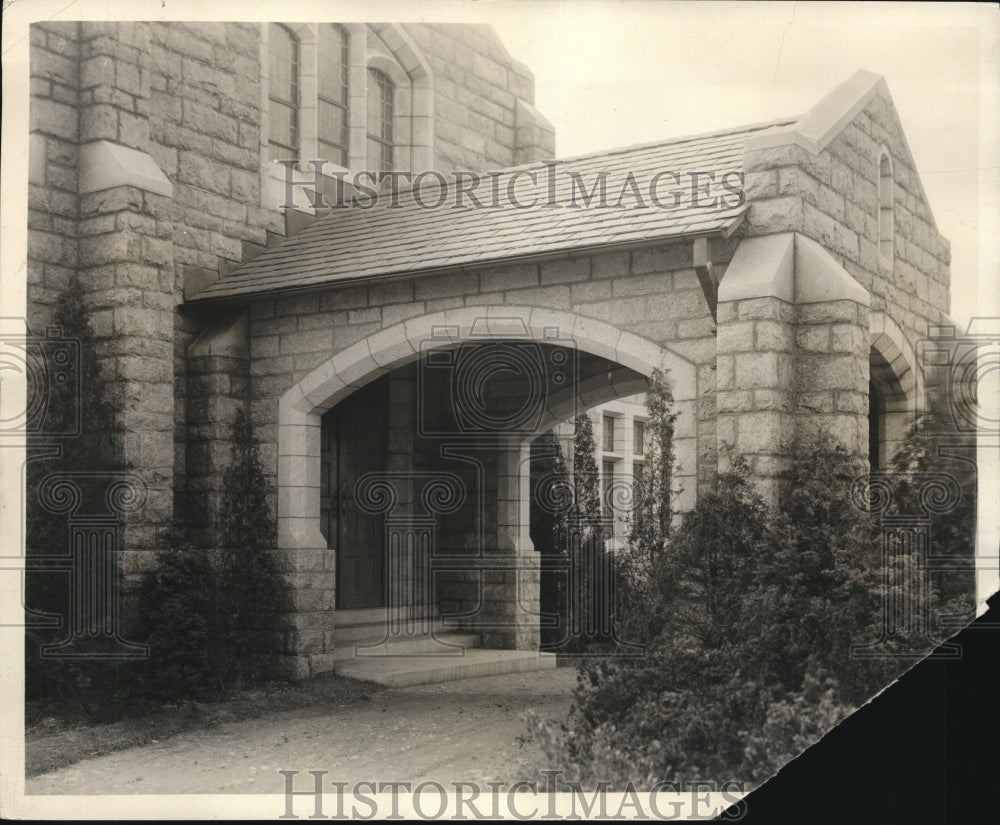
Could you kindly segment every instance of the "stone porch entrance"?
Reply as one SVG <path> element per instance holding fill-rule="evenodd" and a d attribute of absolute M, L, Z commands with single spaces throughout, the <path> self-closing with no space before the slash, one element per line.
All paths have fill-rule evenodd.
<path fill-rule="evenodd" d="M 339 672 L 404 684 L 454 677 L 456 663 L 473 676 L 553 666 L 554 657 L 539 655 L 539 559 L 529 537 L 530 442 L 539 434 L 589 407 L 644 390 L 654 369 L 668 369 L 681 405 L 689 408 L 695 388 L 694 367 L 676 355 L 601 323 L 592 324 L 590 338 L 561 334 L 559 322 L 531 328 L 532 310 L 506 316 L 468 313 L 468 323 L 407 325 L 416 339 L 395 342 L 408 348 L 392 363 L 375 336 L 358 344 L 375 368 L 345 385 L 329 367 L 320 367 L 285 395 L 299 398 L 298 422 L 279 425 L 279 521 L 284 553 L 290 564 L 324 557 L 324 571 L 302 570 L 292 574 L 318 607 L 333 603 L 335 610 L 298 610 L 293 663 L 312 669 L 333 664 Z M 360 554 L 381 560 L 367 567 L 367 590 L 357 591 L 359 542 L 369 542 Z M 693 421 L 679 432 L 679 450 L 693 460 Z M 322 536 L 323 548 L 290 547 L 296 537 Z M 361 443 L 382 444 L 382 451 L 357 461 Z M 301 651 L 302 636 L 322 643 L 323 650 Z M 316 386 L 324 375 L 334 391 Z M 351 348 L 331 360 L 346 362 Z M 385 416 L 365 415 L 376 406 Z M 369 600 L 359 615 L 358 598 Z M 382 427 L 382 439 L 371 436 Z"/>

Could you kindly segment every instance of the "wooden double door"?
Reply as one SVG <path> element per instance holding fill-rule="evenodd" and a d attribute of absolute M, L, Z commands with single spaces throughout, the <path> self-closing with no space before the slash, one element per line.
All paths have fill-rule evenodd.
<path fill-rule="evenodd" d="M 371 513 L 358 503 L 356 489 L 357 481 L 367 474 L 384 472 L 387 466 L 388 416 L 387 384 L 382 381 L 376 381 L 347 398 L 323 417 L 321 443 L 321 524 L 329 546 L 336 550 L 336 604 L 338 609 L 350 609 L 380 607 L 386 605 L 385 513 Z"/>

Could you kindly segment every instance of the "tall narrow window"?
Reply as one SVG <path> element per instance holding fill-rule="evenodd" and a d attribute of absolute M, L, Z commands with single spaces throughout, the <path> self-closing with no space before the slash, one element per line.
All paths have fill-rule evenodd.
<path fill-rule="evenodd" d="M 368 68 L 367 104 L 367 164 L 370 171 L 377 172 L 388 172 L 393 170 L 393 127 L 394 105 L 394 86 L 387 76 L 379 70 Z"/>
<path fill-rule="evenodd" d="M 299 43 L 292 31 L 279 24 L 269 24 L 269 64 L 268 87 L 269 102 L 268 139 L 272 159 L 298 159 L 299 146 L 298 123 L 299 89 L 298 79 L 299 71 Z"/>
<path fill-rule="evenodd" d="M 344 28 L 335 24 L 325 24 L 320 27 L 318 47 L 318 128 L 319 157 L 345 168 L 348 163 L 348 72 L 349 68 L 348 35 Z"/>
<path fill-rule="evenodd" d="M 603 440 L 602 449 L 606 452 L 614 452 L 615 448 L 615 421 L 613 416 L 603 416 Z"/>
<path fill-rule="evenodd" d="M 645 426 L 643 421 L 639 420 L 634 420 L 633 425 L 633 454 L 637 456 L 643 456 L 645 453 Z"/>
<path fill-rule="evenodd" d="M 892 163 L 888 154 L 883 153 L 880 158 L 879 165 L 879 175 L 878 198 L 879 202 L 878 223 L 878 251 L 882 264 L 892 267 L 894 259 L 894 236 L 895 232 L 894 215 L 894 187 Z"/>

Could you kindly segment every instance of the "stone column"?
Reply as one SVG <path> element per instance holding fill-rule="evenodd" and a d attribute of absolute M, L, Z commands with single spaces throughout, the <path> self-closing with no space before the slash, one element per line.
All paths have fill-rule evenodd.
<path fill-rule="evenodd" d="M 223 474 L 231 461 L 231 427 L 238 409 L 247 403 L 249 374 L 248 317 L 246 311 L 238 311 L 215 318 L 188 347 L 186 363 L 187 372 L 186 419 L 186 489 L 183 509 L 184 523 L 195 540 L 207 546 L 216 543 L 215 524 L 221 500 Z"/>
<path fill-rule="evenodd" d="M 540 562 L 530 537 L 530 442 L 517 437 L 503 439 L 497 458 L 497 555 L 504 559 L 499 569 L 484 573 L 483 602 L 486 615 L 501 618 L 504 625 L 498 647 L 527 650 L 537 649 L 540 643 L 539 608 Z"/>
<path fill-rule="evenodd" d="M 720 471 L 727 469 L 727 444 L 750 459 L 752 474 L 766 500 L 774 506 L 779 498 L 779 475 L 785 465 L 784 450 L 798 436 L 826 429 L 848 449 L 864 455 L 867 449 L 868 336 L 868 293 L 817 242 L 797 233 L 783 233 L 744 240 L 731 261 L 719 289 L 717 356 L 718 435 Z"/>
<path fill-rule="evenodd" d="M 174 312 L 179 299 L 175 286 L 171 202 L 174 188 L 149 154 L 149 70 L 146 65 L 149 40 L 148 23 L 82 23 L 80 31 L 79 267 L 98 338 L 104 369 L 119 397 L 119 421 L 122 426 L 121 449 L 124 460 L 148 487 L 147 505 L 125 526 L 126 573 L 137 573 L 148 557 L 134 554 L 155 547 L 159 530 L 173 521 L 174 421 L 174 383 L 173 360 Z"/>
<path fill-rule="evenodd" d="M 866 457 L 868 450 L 869 333 L 869 294 L 818 244 L 805 236 L 796 236 L 796 333 L 797 355 L 795 378 L 796 392 L 797 434 L 804 436 L 825 430 L 850 451 Z"/>
<path fill-rule="evenodd" d="M 794 363 L 794 234 L 785 234 L 745 240 L 738 248 L 719 288 L 717 348 L 717 430 L 719 471 L 724 472 L 730 468 L 730 447 L 749 459 L 753 476 L 766 500 L 772 505 L 778 502 L 778 474 L 783 466 L 782 445 L 794 437 L 793 395 Z"/>

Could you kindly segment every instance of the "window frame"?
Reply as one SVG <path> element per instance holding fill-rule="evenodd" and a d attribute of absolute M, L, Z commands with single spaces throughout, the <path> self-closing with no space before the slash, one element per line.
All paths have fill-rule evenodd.
<path fill-rule="evenodd" d="M 351 129 L 350 84 L 351 65 L 350 50 L 351 35 L 345 26 L 337 23 L 322 23 L 317 30 L 317 133 L 316 138 L 318 158 L 323 158 L 342 168 L 348 168 L 350 160 Z M 339 72 L 340 100 L 336 100 L 324 94 L 324 78 L 326 74 L 322 71 L 323 65 L 324 39 L 322 31 L 336 30 L 340 37 L 340 56 L 337 62 Z M 342 112 L 344 142 L 342 144 L 323 134 L 321 111 L 324 104 Z M 324 147 L 329 147 L 339 153 L 338 159 L 325 157 Z"/>
<path fill-rule="evenodd" d="M 416 172 L 433 168 L 433 125 L 434 75 L 415 41 L 401 24 L 261 22 L 260 27 L 260 93 L 261 119 L 259 131 L 260 185 L 260 205 L 281 212 L 288 208 L 312 214 L 320 207 L 338 201 L 352 189 L 347 183 L 381 165 L 381 157 L 368 159 L 367 114 L 367 68 L 377 68 L 393 85 L 391 168 Z M 277 164 L 276 160 L 287 160 L 287 147 L 277 150 L 286 157 L 275 157 L 269 121 L 269 34 L 271 25 L 280 26 L 296 35 L 300 46 L 299 73 L 298 144 L 293 163 Z M 320 107 L 330 102 L 331 94 L 320 95 L 319 62 L 320 39 L 327 39 L 320 29 L 321 25 L 338 25 L 348 36 L 346 120 L 347 157 L 329 135 L 319 136 Z M 325 201 L 314 199 L 318 169 L 312 160 L 325 160 L 319 174 Z M 388 134 L 381 139 L 388 144 Z"/>
<path fill-rule="evenodd" d="M 387 73 L 376 67 L 369 65 L 366 69 L 366 165 L 369 171 L 381 173 L 394 171 L 395 149 L 395 114 L 396 84 Z M 373 100 L 373 90 L 378 90 L 378 99 L 376 104 L 379 108 L 378 118 L 381 134 L 371 134 L 371 123 Z M 379 156 L 376 167 L 368 147 L 374 142 L 379 148 Z"/>
<path fill-rule="evenodd" d="M 612 453 L 616 452 L 615 447 L 616 437 L 615 428 L 616 417 L 605 413 L 602 416 L 602 452 Z"/>
<path fill-rule="evenodd" d="M 287 150 L 293 160 L 298 161 L 301 150 L 300 112 L 302 107 L 301 80 L 301 40 L 297 33 L 285 24 L 279 23 L 268 23 L 267 57 L 268 61 L 268 82 L 266 91 L 268 104 L 267 112 L 268 122 L 268 153 L 272 160 L 283 159 L 275 155 L 275 150 L 282 149 Z M 292 96 L 287 99 L 276 95 L 276 85 L 273 81 L 272 67 L 275 61 L 274 49 L 276 45 L 272 39 L 272 35 L 276 30 L 286 33 L 291 49 L 290 91 Z M 292 146 L 272 139 L 273 103 L 290 111 Z"/>
<path fill-rule="evenodd" d="M 646 455 L 646 421 L 643 419 L 633 418 L 633 434 L 632 455 L 643 459 Z"/>

